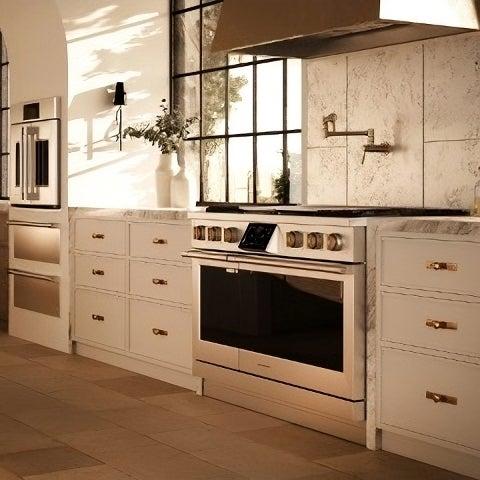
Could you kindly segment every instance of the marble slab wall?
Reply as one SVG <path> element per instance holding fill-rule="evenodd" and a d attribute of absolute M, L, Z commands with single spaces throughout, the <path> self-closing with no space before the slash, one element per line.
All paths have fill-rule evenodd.
<path fill-rule="evenodd" d="M 473 33 L 312 60 L 306 64 L 307 86 L 306 105 L 308 122 L 306 128 L 307 157 L 305 163 L 307 203 L 313 205 L 423 206 L 428 207 L 471 208 L 473 200 L 473 188 L 480 175 L 480 33 Z M 389 142 L 394 146 L 391 154 L 368 153 L 363 164 L 363 147 L 367 137 L 324 138 L 322 118 L 331 113 L 337 113 L 337 130 L 365 130 L 374 127 L 376 143 Z"/>

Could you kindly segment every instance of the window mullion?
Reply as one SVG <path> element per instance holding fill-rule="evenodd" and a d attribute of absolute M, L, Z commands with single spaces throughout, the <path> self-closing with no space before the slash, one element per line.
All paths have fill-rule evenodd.
<path fill-rule="evenodd" d="M 253 121 L 253 168 L 252 175 L 253 193 L 252 191 L 253 203 L 256 204 L 257 202 L 257 170 L 258 172 L 257 163 L 258 144 L 257 139 L 257 65 L 258 64 L 254 63 L 252 68 L 253 68 Z M 256 60 L 256 56 L 254 59 Z"/>

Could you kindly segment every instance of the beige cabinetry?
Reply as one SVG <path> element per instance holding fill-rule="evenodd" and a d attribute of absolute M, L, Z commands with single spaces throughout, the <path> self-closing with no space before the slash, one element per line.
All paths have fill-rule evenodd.
<path fill-rule="evenodd" d="M 192 364 L 191 265 L 180 255 L 188 248 L 190 241 L 190 227 L 187 220 L 141 221 L 83 218 L 73 219 L 73 270 L 73 337 L 78 353 L 199 391 L 201 380 L 192 376 Z"/>
<path fill-rule="evenodd" d="M 378 262 L 378 318 L 377 357 L 379 361 L 377 375 L 377 427 L 383 431 L 385 445 L 399 446 L 416 458 L 464 473 L 474 475 L 476 468 L 480 479 L 480 416 L 479 412 L 480 384 L 480 243 L 445 235 L 402 233 L 385 233 L 379 237 Z M 415 448 L 405 447 L 408 441 L 415 442 Z"/>

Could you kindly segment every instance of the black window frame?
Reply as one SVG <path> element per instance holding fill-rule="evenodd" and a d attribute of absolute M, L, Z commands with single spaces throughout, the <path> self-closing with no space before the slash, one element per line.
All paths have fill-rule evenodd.
<path fill-rule="evenodd" d="M 283 135 L 282 155 L 283 159 L 283 176 L 288 175 L 288 162 L 289 158 L 288 145 L 288 136 L 292 134 L 301 134 L 303 129 L 288 129 L 288 75 L 287 71 L 288 59 L 275 57 L 258 59 L 257 56 L 253 56 L 253 61 L 225 65 L 220 67 L 208 68 L 203 68 L 203 8 L 223 3 L 223 0 L 198 0 L 198 4 L 187 8 L 175 9 L 175 0 L 170 0 L 170 98 L 172 107 L 175 99 L 174 85 L 176 79 L 198 76 L 200 84 L 200 113 L 199 136 L 189 136 L 185 141 L 199 141 L 200 181 L 198 206 L 206 206 L 227 203 L 231 205 L 278 205 L 278 203 L 257 203 L 258 160 L 257 139 L 262 136 Z M 258 65 L 276 62 L 283 62 L 283 126 L 282 130 L 262 131 L 257 131 L 257 69 Z M 228 72 L 233 69 L 252 66 L 253 72 L 253 127 L 252 132 L 232 134 L 228 133 L 228 107 L 229 103 L 228 94 Z M 253 144 L 253 159 L 252 174 L 253 186 L 252 190 L 253 202 L 234 203 L 229 201 L 229 142 L 230 138 L 252 138 Z M 176 74 L 174 64 L 175 47 L 174 42 L 175 30 L 175 16 L 200 9 L 200 17 L 199 46 L 200 50 L 199 63 L 199 70 Z M 203 84 L 203 76 L 208 73 L 225 71 L 225 133 L 221 135 L 204 135 L 202 126 Z M 204 201 L 204 189 L 203 152 L 202 145 L 204 141 L 220 139 L 225 140 L 225 201 Z M 282 204 L 293 204 L 288 200 Z"/>
<path fill-rule="evenodd" d="M 3 52 L 6 52 L 6 47 L 4 43 L 4 38 L 2 33 L 0 30 L 0 161 L 0 200 L 9 200 L 8 191 L 8 167 L 10 151 L 9 153 L 9 114 L 7 113 L 6 126 L 3 121 L 4 113 L 10 111 L 8 80 L 9 82 L 9 64 L 8 57 L 3 59 Z M 2 191 L 1 185 L 3 181 L 2 174 L 2 165 L 6 160 L 7 166 L 6 192 Z M 2 140 L 4 137 L 3 128 L 7 127 L 6 140 L 6 145 L 2 144 Z M 7 81 L 6 89 L 2 83 L 2 81 L 5 77 Z M 3 94 L 6 90 L 6 101 L 4 101 Z"/>

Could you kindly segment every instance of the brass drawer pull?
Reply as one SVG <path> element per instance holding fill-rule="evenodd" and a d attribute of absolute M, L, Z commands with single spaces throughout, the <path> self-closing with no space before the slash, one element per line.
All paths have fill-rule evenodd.
<path fill-rule="evenodd" d="M 458 264 L 454 263 L 440 262 L 434 261 L 430 261 L 426 263 L 426 268 L 430 270 L 439 271 L 458 271 Z"/>
<path fill-rule="evenodd" d="M 152 283 L 156 285 L 168 285 L 168 281 L 167 280 L 159 279 L 154 278 L 153 280 L 152 278 Z"/>
<path fill-rule="evenodd" d="M 166 239 L 154 238 L 153 240 L 153 244 L 160 245 L 164 245 L 168 244 L 168 241 Z"/>
<path fill-rule="evenodd" d="M 159 336 L 168 336 L 168 331 L 156 328 L 153 328 L 152 331 L 154 335 Z"/>
<path fill-rule="evenodd" d="M 92 319 L 96 321 L 103 322 L 105 320 L 104 316 L 95 314 L 92 314 Z"/>
<path fill-rule="evenodd" d="M 105 274 L 106 273 L 102 270 L 93 269 L 92 271 L 92 275 L 97 276 L 104 276 Z"/>
<path fill-rule="evenodd" d="M 105 235 L 101 233 L 93 233 L 92 236 L 93 239 L 104 239 L 105 237 Z"/>
<path fill-rule="evenodd" d="M 457 405 L 459 400 L 455 397 L 447 395 L 435 393 L 433 392 L 427 391 L 426 394 L 426 398 L 430 400 L 432 400 L 436 403 L 443 403 L 453 405 Z"/>
<path fill-rule="evenodd" d="M 458 326 L 457 323 L 453 322 L 440 321 L 432 320 L 427 320 L 426 322 L 426 326 L 432 328 L 436 330 L 440 329 L 447 330 L 458 330 Z"/>

